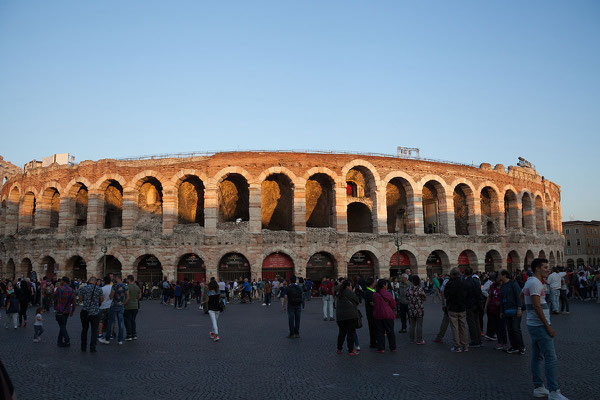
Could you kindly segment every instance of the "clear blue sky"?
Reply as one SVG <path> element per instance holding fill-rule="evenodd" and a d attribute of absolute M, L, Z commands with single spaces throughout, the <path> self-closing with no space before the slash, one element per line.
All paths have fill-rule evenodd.
<path fill-rule="evenodd" d="M 17 165 L 58 152 L 70 152 L 81 160 L 198 150 L 255 149 L 323 149 L 394 153 L 397 145 L 420 147 L 425 157 L 467 162 L 513 165 L 520 155 L 532 161 L 543 175 L 563 186 L 563 219 L 600 219 L 600 186 L 598 164 L 600 140 L 600 2 L 596 1 L 225 1 L 0 1 L 0 154 Z"/>

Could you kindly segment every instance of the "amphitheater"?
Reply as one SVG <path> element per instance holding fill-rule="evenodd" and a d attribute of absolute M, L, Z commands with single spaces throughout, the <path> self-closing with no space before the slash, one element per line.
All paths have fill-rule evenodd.
<path fill-rule="evenodd" d="M 241 151 L 88 161 L 75 164 L 11 170 L 1 189 L 0 240 L 0 266 L 3 277 L 41 276 L 68 276 L 80 279 L 118 271 L 136 276 L 140 281 L 187 278 L 197 280 L 219 275 L 227 280 L 243 276 L 253 278 L 298 275 L 318 280 L 325 276 L 392 276 L 405 267 L 423 276 L 469 265 L 475 270 L 523 269 L 537 256 L 547 257 L 552 265 L 563 263 L 563 241 L 560 210 L 560 187 L 527 167 L 484 164 L 475 166 L 383 155 L 297 151 Z"/>

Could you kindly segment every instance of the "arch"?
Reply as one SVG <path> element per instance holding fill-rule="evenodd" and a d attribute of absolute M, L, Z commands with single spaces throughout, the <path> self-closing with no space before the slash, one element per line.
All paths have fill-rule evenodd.
<path fill-rule="evenodd" d="M 535 214 L 534 203 L 531 194 L 527 191 L 523 191 L 521 194 L 522 216 L 522 226 L 524 230 L 529 231 L 533 231 L 535 227 Z"/>
<path fill-rule="evenodd" d="M 555 267 L 556 265 L 556 259 L 553 251 L 550 251 L 549 256 L 549 266 L 551 267 Z"/>
<path fill-rule="evenodd" d="M 439 180 L 426 180 L 421 189 L 422 197 L 423 218 L 424 224 L 424 230 L 426 234 L 439 233 L 447 233 L 447 227 L 441 225 L 441 214 L 447 211 L 446 208 L 446 191 L 444 186 Z"/>
<path fill-rule="evenodd" d="M 438 249 L 433 251 L 429 254 L 427 258 L 426 265 L 427 275 L 430 277 L 444 273 L 447 273 L 450 269 L 450 263 L 449 258 L 446 252 Z"/>
<path fill-rule="evenodd" d="M 497 188 L 495 189 L 491 185 L 486 185 L 479 191 L 480 195 L 480 204 L 482 223 L 482 233 L 489 235 L 497 234 L 499 231 L 499 222 L 497 213 L 499 209 L 499 200 Z"/>
<path fill-rule="evenodd" d="M 56 258 L 51 255 L 47 255 L 42 257 L 40 263 L 41 268 L 43 272 L 42 271 L 42 276 L 45 276 L 49 281 L 57 277 L 57 268 L 58 266 L 55 260 Z"/>
<path fill-rule="evenodd" d="M 102 277 L 103 277 L 109 274 L 122 274 L 122 267 L 124 263 L 123 257 L 117 254 L 113 253 L 114 254 L 106 254 L 106 268 L 104 262 L 104 255 L 98 258 L 97 265 L 97 270 Z"/>
<path fill-rule="evenodd" d="M 394 174 L 390 174 L 386 177 L 386 199 L 388 233 L 415 233 L 414 197 L 414 181 L 406 179 L 400 172 Z M 387 179 L 392 176 L 388 181 Z"/>
<path fill-rule="evenodd" d="M 585 262 L 583 258 L 577 258 L 576 262 L 576 266 L 579 267 L 585 267 Z"/>
<path fill-rule="evenodd" d="M 127 186 L 127 182 L 121 175 L 117 174 L 105 174 L 98 180 L 96 182 L 89 190 L 97 190 L 102 192 L 106 190 L 108 186 L 115 182 L 119 184 L 121 188 L 125 188 Z"/>
<path fill-rule="evenodd" d="M 347 214 L 348 232 L 352 232 L 373 233 L 373 224 L 372 215 L 371 211 L 368 206 L 361 202 L 353 202 L 348 204 L 347 209 Z"/>
<path fill-rule="evenodd" d="M 335 206 L 336 202 L 335 189 L 335 178 L 328 174 L 321 172 L 317 172 L 314 174 L 310 175 L 306 181 L 305 188 L 306 226 L 316 228 L 335 227 Z"/>
<path fill-rule="evenodd" d="M 18 229 L 19 224 L 20 202 L 20 187 L 15 183 L 11 188 L 9 192 L 8 197 L 4 200 L 6 201 L 5 208 L 5 215 L 4 219 L 5 223 L 5 234 L 10 234 L 15 233 Z"/>
<path fill-rule="evenodd" d="M 194 253 L 187 253 L 179 257 L 177 263 L 177 280 L 182 281 L 200 281 L 202 282 L 206 280 L 206 267 L 204 262 L 198 254 Z"/>
<path fill-rule="evenodd" d="M 510 188 L 505 188 L 504 199 L 504 207 L 505 225 L 505 229 L 509 229 L 516 230 L 520 229 L 521 223 L 518 216 L 519 212 L 519 207 L 518 200 L 516 195 L 516 191 Z"/>
<path fill-rule="evenodd" d="M 474 218 L 473 211 L 474 213 L 474 191 L 472 185 L 465 183 L 459 183 L 454 188 L 453 195 L 454 215 L 456 234 L 459 235 L 466 235 L 473 234 L 475 231 L 473 224 Z"/>
<path fill-rule="evenodd" d="M 274 173 L 265 177 L 261 184 L 261 217 L 262 229 L 292 231 L 293 227 L 294 195 L 294 186 L 293 181 L 289 176 L 282 173 Z"/>
<path fill-rule="evenodd" d="M 122 227 L 123 201 L 123 186 L 118 180 L 110 180 L 102 183 L 103 188 L 104 229 L 108 229 Z"/>
<path fill-rule="evenodd" d="M 76 280 L 82 282 L 87 280 L 87 264 L 85 260 L 82 256 L 78 255 L 73 255 L 66 260 L 65 264 L 67 275 Z"/>
<path fill-rule="evenodd" d="M 92 184 L 87 178 L 80 176 L 76 178 L 74 178 L 66 185 L 64 193 L 65 193 L 70 197 L 74 197 L 74 194 L 80 189 L 77 189 L 83 185 L 87 188 L 92 188 Z"/>
<path fill-rule="evenodd" d="M 273 280 L 278 278 L 282 278 L 287 281 L 294 272 L 294 263 L 292 259 L 288 254 L 281 252 L 274 252 L 265 257 L 262 262 L 262 278 L 264 279 Z"/>
<path fill-rule="evenodd" d="M 205 186 L 203 181 L 196 175 L 182 175 L 176 182 L 176 186 L 178 197 L 177 206 L 178 224 L 199 224 L 200 226 L 204 226 L 204 214 L 205 192 Z"/>
<path fill-rule="evenodd" d="M 540 250 L 538 254 L 538 258 L 544 258 L 544 259 L 546 258 L 546 254 L 544 250 L 542 250 L 544 249 Z"/>
<path fill-rule="evenodd" d="M 502 257 L 497 250 L 491 249 L 486 253 L 484 261 L 485 261 L 485 272 L 499 271 L 502 267 Z"/>
<path fill-rule="evenodd" d="M 31 191 L 27 191 L 24 195 L 21 202 L 19 209 L 21 216 L 21 220 L 20 227 L 26 228 L 35 227 L 35 217 L 37 210 L 37 200 L 35 194 Z"/>
<path fill-rule="evenodd" d="M 134 263 L 135 270 L 137 271 L 137 281 L 141 283 L 160 283 L 163 279 L 162 263 L 160 261 L 154 254 L 144 254 L 136 259 Z"/>
<path fill-rule="evenodd" d="M 410 251 L 406 250 L 401 250 L 399 251 L 395 251 L 390 258 L 389 263 L 389 277 L 399 276 L 403 273 L 408 269 L 416 271 L 418 267 L 417 264 L 417 259 L 415 255 Z"/>
<path fill-rule="evenodd" d="M 573 259 L 569 258 L 568 260 L 567 258 L 567 268 L 572 269 L 576 268 L 575 267 L 575 263 Z"/>
<path fill-rule="evenodd" d="M 379 262 L 375 254 L 368 250 L 362 250 L 353 254 L 348 261 L 347 278 L 351 280 L 359 279 L 360 277 L 365 278 L 376 277 L 376 274 L 379 269 Z"/>
<path fill-rule="evenodd" d="M 32 277 L 33 268 L 31 259 L 28 257 L 24 257 L 26 258 L 23 258 L 20 264 L 18 273 L 16 274 L 18 275 L 29 278 L 31 279 Z M 17 278 L 16 275 L 15 278 Z"/>
<path fill-rule="evenodd" d="M 531 263 L 534 259 L 535 258 L 534 254 L 531 250 L 527 250 L 524 260 L 524 270 L 527 270 L 531 268 Z"/>
<path fill-rule="evenodd" d="M 45 189 L 41 190 L 41 202 L 40 213 L 41 221 L 40 226 L 43 227 L 57 228 L 59 223 L 60 192 L 57 187 L 47 184 Z"/>
<path fill-rule="evenodd" d="M 14 261 L 12 258 L 9 258 L 8 262 L 7 260 L 6 271 L 6 275 L 8 279 L 15 280 L 16 276 L 16 266 Z"/>
<path fill-rule="evenodd" d="M 546 222 L 544 204 L 542 197 L 539 194 L 535 196 L 535 204 L 534 202 L 535 210 L 535 225 L 537 234 L 546 232 Z"/>
<path fill-rule="evenodd" d="M 249 181 L 243 174 L 231 172 L 227 174 L 219 179 L 218 186 L 219 222 L 223 223 L 232 222 L 236 222 L 238 219 L 242 221 L 249 221 Z"/>
<path fill-rule="evenodd" d="M 88 205 L 89 197 L 89 193 L 88 186 L 82 182 L 78 182 L 72 186 L 72 190 L 74 193 L 70 194 L 69 197 L 74 199 L 74 207 L 72 207 L 71 214 L 74 215 L 74 222 L 75 226 L 86 226 L 87 224 Z"/>
<path fill-rule="evenodd" d="M 137 214 L 136 223 L 145 225 L 150 224 L 157 226 L 162 230 L 163 198 L 163 186 L 160 180 L 153 175 L 139 174 L 135 177 L 142 175 L 135 183 L 135 188 L 138 192 L 137 203 Z"/>
<path fill-rule="evenodd" d="M 513 273 L 517 271 L 518 270 L 520 270 L 521 266 L 520 256 L 517 251 L 513 250 L 508 253 L 507 258 L 507 268 L 509 272 Z"/>
<path fill-rule="evenodd" d="M 337 260 L 331 253 L 324 251 L 313 253 L 307 262 L 306 273 L 306 278 L 313 282 L 313 289 L 318 292 L 318 289 L 322 280 L 326 277 L 332 279 L 337 278 Z"/>
<path fill-rule="evenodd" d="M 339 177 L 335 172 L 328 168 L 324 167 L 314 167 L 305 172 L 303 179 L 304 181 L 308 181 L 309 178 L 314 175 L 320 174 L 327 175 L 334 183 L 334 185 L 337 181 L 338 183 Z"/>
<path fill-rule="evenodd" d="M 220 258 L 218 266 L 218 273 L 219 279 L 228 282 L 246 278 L 251 280 L 251 267 L 249 261 L 242 253 L 230 252 L 225 254 Z"/>
<path fill-rule="evenodd" d="M 377 190 L 377 185 L 381 180 L 380 176 L 377 170 L 374 165 L 369 162 L 365 160 L 360 159 L 356 159 L 349 162 L 342 167 L 342 176 L 346 182 L 347 176 L 350 170 L 355 168 L 359 168 L 364 170 L 368 170 L 368 171 L 372 176 L 374 180 L 375 187 L 371 188 L 375 191 Z"/>
<path fill-rule="evenodd" d="M 479 263 L 478 262 L 477 256 L 474 251 L 468 249 L 464 250 L 458 255 L 457 264 L 459 268 L 463 274 L 467 267 L 471 267 L 473 271 L 477 271 Z"/>
<path fill-rule="evenodd" d="M 230 175 L 235 174 L 240 175 L 249 183 L 254 182 L 252 176 L 243 168 L 235 166 L 231 166 L 222 169 L 216 173 L 213 177 L 215 183 L 218 184 L 220 183 Z"/>
<path fill-rule="evenodd" d="M 284 167 L 280 166 L 275 166 L 267 169 L 262 172 L 258 177 L 256 181 L 258 182 L 262 182 L 270 176 L 273 175 L 280 175 L 278 174 L 285 175 L 289 179 L 293 186 L 297 185 L 302 183 L 298 177 L 290 170 Z"/>
<path fill-rule="evenodd" d="M 140 191 L 142 187 L 146 182 L 150 181 L 154 181 L 158 186 L 163 187 L 163 182 L 168 183 L 171 181 L 167 179 L 158 171 L 152 170 L 144 170 L 135 175 L 124 188 L 127 189 L 132 189 L 138 191 Z"/>

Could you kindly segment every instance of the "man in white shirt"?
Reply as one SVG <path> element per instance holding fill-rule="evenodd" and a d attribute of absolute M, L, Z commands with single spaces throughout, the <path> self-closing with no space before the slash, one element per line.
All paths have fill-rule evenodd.
<path fill-rule="evenodd" d="M 102 295 L 103 299 L 104 299 L 99 308 L 99 331 L 98 329 L 99 336 L 102 336 L 103 330 L 108 324 L 108 319 L 110 308 L 112 304 L 112 298 L 111 300 L 110 295 L 112 288 L 112 282 L 110 276 L 105 276 L 104 280 L 104 284 L 102 287 Z"/>
<path fill-rule="evenodd" d="M 560 308 L 559 303 L 561 283 L 561 277 L 558 271 L 558 267 L 554 267 L 551 274 L 548 277 L 546 282 L 550 288 L 551 309 L 553 314 L 558 314 Z"/>

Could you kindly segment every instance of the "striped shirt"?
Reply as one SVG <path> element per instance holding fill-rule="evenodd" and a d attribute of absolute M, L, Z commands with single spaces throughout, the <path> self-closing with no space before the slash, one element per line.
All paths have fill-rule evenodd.
<path fill-rule="evenodd" d="M 539 318 L 533 308 L 532 296 L 539 296 L 542 310 L 548 323 L 550 323 L 550 311 L 545 298 L 546 295 L 545 286 L 539 279 L 532 275 L 527 281 L 522 291 L 524 295 L 527 313 L 526 324 L 529 326 L 543 326 L 544 324 Z"/>

